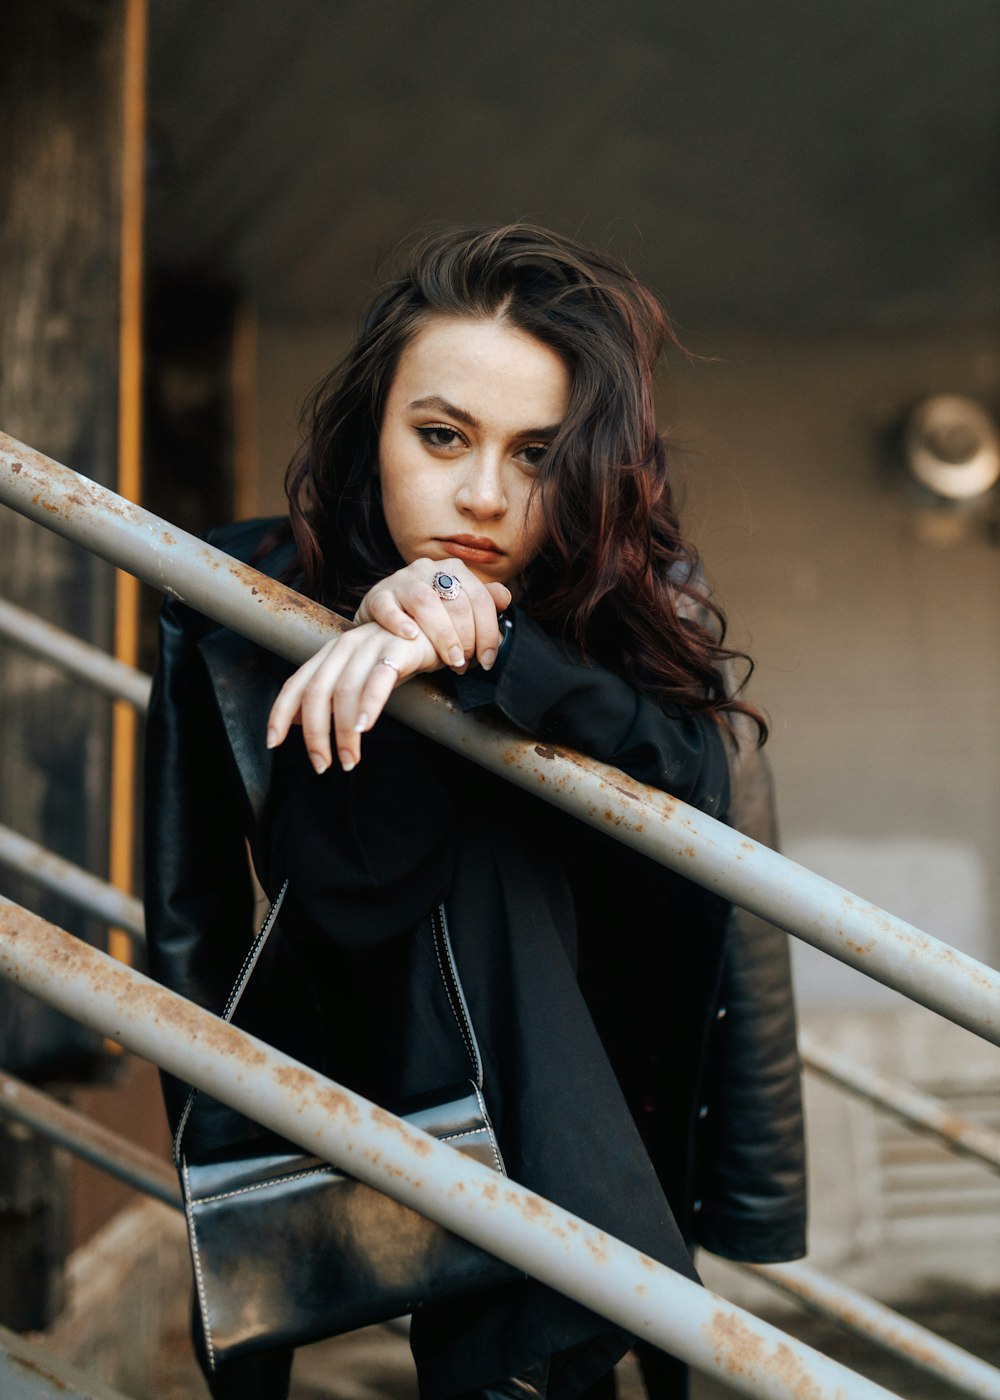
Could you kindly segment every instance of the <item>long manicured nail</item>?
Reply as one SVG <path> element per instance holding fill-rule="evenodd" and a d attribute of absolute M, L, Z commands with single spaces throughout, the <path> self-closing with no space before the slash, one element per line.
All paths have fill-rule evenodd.
<path fill-rule="evenodd" d="M 488 650 L 483 655 L 480 662 L 482 669 L 487 670 L 491 669 L 495 662 L 497 653 L 493 650 Z"/>
<path fill-rule="evenodd" d="M 464 652 L 460 647 L 456 646 L 448 652 L 449 664 L 454 667 L 465 665 L 465 657 Z"/>
<path fill-rule="evenodd" d="M 338 755 L 342 768 L 345 773 L 349 773 L 356 767 L 356 763 L 352 754 L 346 750 L 339 750 Z"/>
<path fill-rule="evenodd" d="M 278 742 L 278 731 L 273 727 L 269 727 L 266 736 L 266 747 L 270 750 L 277 746 Z"/>
<path fill-rule="evenodd" d="M 355 728 L 355 732 L 361 733 L 367 731 L 370 727 L 370 720 L 367 713 L 363 712 L 359 715 Z"/>
<path fill-rule="evenodd" d="M 310 760 L 317 774 L 321 775 L 327 771 L 329 765 L 324 756 L 318 752 L 310 752 Z"/>

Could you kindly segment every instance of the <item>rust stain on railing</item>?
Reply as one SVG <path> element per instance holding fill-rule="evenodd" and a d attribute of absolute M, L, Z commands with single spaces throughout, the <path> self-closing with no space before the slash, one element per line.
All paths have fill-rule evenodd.
<path fill-rule="evenodd" d="M 763 1340 L 730 1311 L 719 1309 L 706 1330 L 706 1337 L 725 1359 L 722 1371 L 732 1377 L 762 1378 L 770 1375 L 782 1382 L 795 1400 L 823 1400 L 823 1392 L 810 1375 L 799 1357 L 787 1346 L 780 1343 L 770 1352 Z"/>

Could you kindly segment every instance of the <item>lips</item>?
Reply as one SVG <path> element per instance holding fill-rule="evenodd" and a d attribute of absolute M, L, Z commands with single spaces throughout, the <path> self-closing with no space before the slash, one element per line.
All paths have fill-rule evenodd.
<path fill-rule="evenodd" d="M 452 556 L 470 563 L 485 564 L 496 563 L 505 557 L 505 551 L 501 550 L 490 538 L 465 535 L 455 537 L 441 538 L 439 542 L 446 547 Z"/>

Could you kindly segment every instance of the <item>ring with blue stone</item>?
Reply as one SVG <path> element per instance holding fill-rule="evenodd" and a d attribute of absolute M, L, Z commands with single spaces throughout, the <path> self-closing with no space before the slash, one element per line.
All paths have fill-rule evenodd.
<path fill-rule="evenodd" d="M 439 571 L 432 577 L 432 588 L 442 600 L 449 601 L 456 599 L 462 591 L 462 585 L 459 579 L 453 575 L 443 571 Z"/>

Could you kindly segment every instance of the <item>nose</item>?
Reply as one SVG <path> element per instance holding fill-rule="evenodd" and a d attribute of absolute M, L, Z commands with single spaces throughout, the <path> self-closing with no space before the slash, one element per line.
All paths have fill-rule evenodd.
<path fill-rule="evenodd" d="M 456 505 L 461 512 L 477 519 L 495 519 L 504 514 L 508 508 L 503 479 L 502 466 L 499 455 L 483 452 L 470 454 L 466 471 L 456 493 Z"/>

